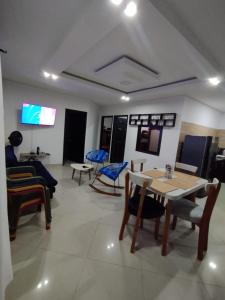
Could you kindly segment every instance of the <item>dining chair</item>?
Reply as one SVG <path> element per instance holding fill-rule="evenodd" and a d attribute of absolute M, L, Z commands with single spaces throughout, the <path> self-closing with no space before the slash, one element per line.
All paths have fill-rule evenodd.
<path fill-rule="evenodd" d="M 158 201 L 146 195 L 147 188 L 151 186 L 153 179 L 140 173 L 136 173 L 128 171 L 125 177 L 125 207 L 123 219 L 119 235 L 119 240 L 123 240 L 123 236 L 125 227 L 128 223 L 130 215 L 136 216 L 136 221 L 134 227 L 130 252 L 133 253 L 135 252 L 135 245 L 137 237 L 138 232 L 141 225 L 141 221 L 144 219 L 155 219 L 155 239 L 157 239 L 159 230 L 160 221 L 160 217 L 164 214 L 165 210 L 164 206 Z"/>
<path fill-rule="evenodd" d="M 144 158 L 140 158 L 140 159 L 131 160 L 131 171 L 134 172 L 143 172 L 144 165 L 147 161 L 148 160 Z M 135 170 L 135 165 L 140 165 L 140 166 L 139 170 Z"/>
<path fill-rule="evenodd" d="M 198 250 L 198 259 L 202 261 L 205 252 L 207 251 L 208 245 L 208 237 L 210 220 L 212 213 L 214 207 L 221 187 L 221 183 L 215 178 L 212 183 L 207 183 L 205 187 L 208 196 L 207 197 L 206 203 L 204 207 L 201 206 L 184 198 L 176 201 L 173 201 L 171 214 L 174 215 L 173 220 L 172 227 L 173 231 L 176 228 L 177 218 L 180 218 L 184 220 L 189 221 L 195 224 L 199 227 Z"/>
<path fill-rule="evenodd" d="M 177 171 L 190 175 L 196 175 L 198 168 L 195 166 L 178 162 L 176 162 L 175 167 L 175 171 Z M 185 197 L 187 199 L 193 202 L 197 201 L 196 200 L 196 193 L 192 193 L 194 194 L 191 194 Z M 192 229 L 195 230 L 195 225 L 196 224 L 192 223 Z"/>
<path fill-rule="evenodd" d="M 195 166 L 182 163 L 178 162 L 176 162 L 175 167 L 175 171 L 177 171 L 191 175 L 195 175 L 197 172 L 198 168 Z"/>

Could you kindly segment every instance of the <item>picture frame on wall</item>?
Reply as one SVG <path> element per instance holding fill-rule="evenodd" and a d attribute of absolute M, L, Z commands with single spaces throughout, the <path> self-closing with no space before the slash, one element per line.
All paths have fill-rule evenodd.
<path fill-rule="evenodd" d="M 162 138 L 163 128 L 162 126 L 147 126 L 149 127 L 143 126 L 138 126 L 137 140 L 136 143 L 136 151 L 154 155 L 159 156 L 161 147 L 161 142 Z"/>

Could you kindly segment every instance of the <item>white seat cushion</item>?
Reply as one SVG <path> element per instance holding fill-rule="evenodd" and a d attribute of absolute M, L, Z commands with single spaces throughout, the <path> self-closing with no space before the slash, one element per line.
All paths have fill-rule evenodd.
<path fill-rule="evenodd" d="M 197 224 L 200 223 L 203 213 L 203 208 L 200 206 L 189 200 L 183 198 L 172 202 L 172 214 L 180 218 Z"/>

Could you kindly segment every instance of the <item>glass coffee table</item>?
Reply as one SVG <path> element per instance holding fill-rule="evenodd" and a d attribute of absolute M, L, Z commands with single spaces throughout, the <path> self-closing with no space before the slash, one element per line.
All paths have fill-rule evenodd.
<path fill-rule="evenodd" d="M 82 173 L 89 173 L 89 180 L 91 180 L 91 171 L 94 167 L 93 165 L 89 164 L 71 164 L 71 168 L 73 169 L 72 176 L 72 180 L 74 177 L 74 175 L 76 171 L 79 171 L 80 172 L 79 179 L 79 186 L 81 183 L 81 179 Z"/>

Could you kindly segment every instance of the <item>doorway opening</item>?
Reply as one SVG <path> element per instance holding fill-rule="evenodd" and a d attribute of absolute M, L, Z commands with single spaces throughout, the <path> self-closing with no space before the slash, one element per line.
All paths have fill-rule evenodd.
<path fill-rule="evenodd" d="M 84 161 L 85 142 L 86 132 L 87 112 L 80 111 L 68 109 L 66 109 L 65 112 L 65 116 L 64 139 L 63 162 L 64 165 L 66 161 L 76 162 L 79 163 L 83 163 Z"/>
<path fill-rule="evenodd" d="M 128 121 L 128 116 L 126 115 L 116 115 L 114 116 L 102 116 L 101 126 L 100 143 L 100 149 L 107 151 L 109 154 L 110 159 L 108 160 L 112 163 L 118 163 L 123 162 L 126 142 L 127 125 Z"/>

